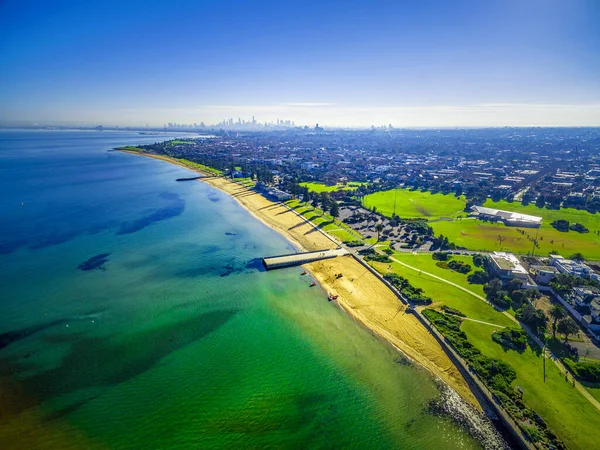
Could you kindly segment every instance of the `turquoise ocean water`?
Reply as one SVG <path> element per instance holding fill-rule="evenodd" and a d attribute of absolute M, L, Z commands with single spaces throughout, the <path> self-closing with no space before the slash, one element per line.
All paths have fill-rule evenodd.
<path fill-rule="evenodd" d="M 320 288 L 312 288 L 297 268 L 266 272 L 261 269 L 258 257 L 294 251 L 286 240 L 250 216 L 232 198 L 200 182 L 175 182 L 176 177 L 189 176 L 191 172 L 164 162 L 108 150 L 116 146 L 146 143 L 169 138 L 122 132 L 2 131 L 0 137 L 0 360 L 1 393 L 0 442 L 2 448 L 30 448 L 44 444 L 52 448 L 262 448 L 477 448 L 482 445 L 449 419 L 427 413 L 428 402 L 441 396 L 439 384 L 427 373 L 372 336 L 331 303 Z"/>

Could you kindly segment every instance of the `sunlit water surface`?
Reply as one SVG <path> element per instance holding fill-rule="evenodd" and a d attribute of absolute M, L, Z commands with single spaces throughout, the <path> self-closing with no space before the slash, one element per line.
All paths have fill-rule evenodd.
<path fill-rule="evenodd" d="M 157 160 L 109 151 L 114 146 L 152 142 L 168 138 L 121 132 L 5 131 L 0 132 L 0 309 L 2 404 L 0 442 L 4 448 L 46 444 L 55 448 L 100 446 L 106 448 L 260 447 L 295 448 L 331 447 L 427 449 L 476 448 L 480 445 L 451 420 L 426 413 L 427 403 L 441 394 L 432 376 L 368 333 L 327 300 L 325 293 L 295 268 L 263 272 L 258 257 L 294 251 L 289 242 L 250 216 L 230 197 L 200 182 L 175 182 L 176 178 L 191 175 L 187 170 Z"/>

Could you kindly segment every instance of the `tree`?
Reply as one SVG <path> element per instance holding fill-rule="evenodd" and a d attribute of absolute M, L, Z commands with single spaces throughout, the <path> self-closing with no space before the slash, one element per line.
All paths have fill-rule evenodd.
<path fill-rule="evenodd" d="M 526 298 L 526 297 L 522 290 L 514 290 L 510 295 L 512 303 L 513 309 L 517 309 L 521 307 L 521 306 L 524 302 Z"/>
<path fill-rule="evenodd" d="M 381 240 L 380 239 L 380 234 L 383 229 L 383 225 L 382 223 L 378 223 L 375 228 L 376 228 L 377 234 L 377 241 Z"/>
<path fill-rule="evenodd" d="M 484 259 L 482 255 L 477 254 L 473 256 L 473 262 L 475 266 L 479 267 L 483 267 L 484 263 Z"/>
<path fill-rule="evenodd" d="M 330 209 L 330 213 L 332 217 L 337 218 L 339 215 L 339 207 L 337 202 L 336 201 L 332 201 Z"/>
<path fill-rule="evenodd" d="M 485 284 L 488 280 L 489 278 L 487 272 L 486 272 L 482 270 L 477 270 L 470 274 L 467 278 L 468 282 L 472 284 Z"/>
<path fill-rule="evenodd" d="M 553 337 L 556 337 L 556 328 L 558 320 L 559 320 L 565 317 L 565 312 L 563 308 L 559 305 L 553 305 L 553 306 L 550 311 L 550 316 L 552 317 L 553 321 L 552 327 L 553 331 Z"/>
<path fill-rule="evenodd" d="M 536 205 L 538 208 L 542 208 L 545 206 L 546 200 L 544 195 L 542 194 L 538 196 L 536 200 Z"/>
<path fill-rule="evenodd" d="M 483 289 L 484 291 L 488 297 L 492 296 L 498 291 L 502 289 L 502 283 L 500 279 L 498 278 L 493 278 Z"/>
<path fill-rule="evenodd" d="M 543 311 L 535 309 L 531 304 L 527 303 L 521 308 L 516 312 L 516 318 L 527 324 L 535 330 L 541 328 L 545 328 L 546 322 L 546 317 Z"/>
<path fill-rule="evenodd" d="M 516 290 L 520 289 L 523 285 L 523 281 L 522 281 L 518 279 L 511 279 L 508 284 L 507 287 L 509 294 L 511 294 Z"/>
<path fill-rule="evenodd" d="M 565 338 L 565 343 L 567 343 L 569 335 L 578 333 L 579 329 L 578 325 L 575 322 L 571 317 L 567 316 L 559 320 L 558 324 L 557 329 L 559 333 L 564 334 Z"/>
<path fill-rule="evenodd" d="M 578 252 L 570 256 L 570 259 L 581 262 L 585 260 L 585 258 L 582 253 Z"/>

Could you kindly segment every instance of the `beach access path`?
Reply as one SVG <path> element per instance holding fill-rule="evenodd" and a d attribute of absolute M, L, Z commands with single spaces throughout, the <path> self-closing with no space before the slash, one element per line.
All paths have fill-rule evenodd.
<path fill-rule="evenodd" d="M 486 303 L 487 303 L 503 314 L 526 331 L 531 339 L 541 348 L 545 348 L 545 352 L 544 355 L 553 361 L 563 375 L 570 373 L 564 365 L 526 325 L 522 324 L 514 317 L 507 312 L 499 310 L 496 306 L 491 303 L 484 297 L 464 287 L 438 276 L 409 265 L 395 258 L 390 257 L 391 260 L 410 270 L 416 271 L 423 275 L 428 276 L 457 288 Z M 583 385 L 574 379 L 572 379 L 576 388 L 594 407 L 600 411 L 600 403 L 587 391 Z"/>

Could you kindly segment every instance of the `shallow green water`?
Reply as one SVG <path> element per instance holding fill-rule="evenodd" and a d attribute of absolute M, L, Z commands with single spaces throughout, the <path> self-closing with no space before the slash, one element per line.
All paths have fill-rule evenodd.
<path fill-rule="evenodd" d="M 1 302 L 0 332 L 6 345 L 0 351 L 0 375 L 18 384 L 23 391 L 12 396 L 11 419 L 36 411 L 47 428 L 69 425 L 72 441 L 81 446 L 93 443 L 109 448 L 271 447 L 282 448 L 476 448 L 480 445 L 450 420 L 425 413 L 427 403 L 441 394 L 432 376 L 368 333 L 327 300 L 325 293 L 295 268 L 264 273 L 256 258 L 292 250 L 289 243 L 246 213 L 233 199 L 199 182 L 175 183 L 187 171 L 159 161 L 105 151 L 113 145 L 140 141 L 140 136 L 108 133 L 97 135 L 62 133 L 35 134 L 0 135 L 0 168 L 5 176 L 0 189 L 7 217 L 1 224 Z M 98 254 L 109 254 L 103 269 L 83 271 L 77 265 Z M 0 440 L 10 432 L 0 424 Z M 13 158 L 15 146 L 20 146 L 20 158 Z M 19 448 L 19 442 L 4 442 Z"/>

